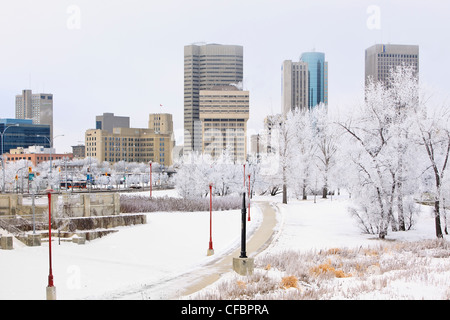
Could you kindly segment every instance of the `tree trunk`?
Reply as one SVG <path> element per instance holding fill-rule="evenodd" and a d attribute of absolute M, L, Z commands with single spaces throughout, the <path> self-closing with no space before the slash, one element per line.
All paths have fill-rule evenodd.
<path fill-rule="evenodd" d="M 322 192 L 322 198 L 324 199 L 328 198 L 327 197 L 328 190 L 326 186 L 324 186 Z"/>
<path fill-rule="evenodd" d="M 391 190 L 391 194 L 389 207 L 388 212 L 388 220 L 391 224 L 391 228 L 393 232 L 398 231 L 397 221 L 396 220 L 394 216 L 393 209 L 394 205 L 395 191 L 396 183 L 395 179 L 395 175 L 393 175 L 393 181 Z"/>
<path fill-rule="evenodd" d="M 283 193 L 282 200 L 283 204 L 287 204 L 287 188 L 286 184 L 283 184 Z"/>
<path fill-rule="evenodd" d="M 436 200 L 435 203 L 435 222 L 436 234 L 437 238 L 443 238 L 443 237 L 440 220 L 440 213 L 439 204 L 439 200 Z"/>
<path fill-rule="evenodd" d="M 384 239 L 387 234 L 388 222 L 388 218 L 389 220 L 388 214 L 385 213 L 385 208 L 384 208 L 380 190 L 377 186 L 377 194 L 378 202 L 380 210 L 380 222 L 379 237 L 380 239 Z"/>
<path fill-rule="evenodd" d="M 399 174 L 397 180 L 397 198 L 398 218 L 398 227 L 400 231 L 404 231 L 406 230 L 404 218 L 403 199 L 402 181 L 403 177 L 403 173 L 402 164 L 403 166 L 402 156 L 400 156 L 399 165 Z"/>
<path fill-rule="evenodd" d="M 398 205 L 398 227 L 400 231 L 406 231 L 405 221 L 404 217 L 403 200 L 403 196 L 401 192 L 398 187 L 397 207 Z"/>

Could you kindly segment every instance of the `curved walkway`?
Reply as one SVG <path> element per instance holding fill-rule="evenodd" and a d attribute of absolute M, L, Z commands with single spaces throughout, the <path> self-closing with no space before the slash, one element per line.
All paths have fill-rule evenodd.
<path fill-rule="evenodd" d="M 240 243 L 239 246 L 228 254 L 217 258 L 207 264 L 186 272 L 161 279 L 156 283 L 106 295 L 106 299 L 144 299 L 159 300 L 178 299 L 196 292 L 219 280 L 222 274 L 232 271 L 232 264 L 233 258 L 240 256 Z M 263 219 L 260 225 L 247 242 L 246 246 L 247 256 L 253 257 L 268 247 L 272 240 L 274 233 L 274 229 L 277 223 L 276 212 L 268 201 L 255 201 L 252 204 L 259 206 L 262 212 Z"/>
<path fill-rule="evenodd" d="M 197 272 L 194 279 L 192 273 L 190 276 L 192 280 L 189 286 L 186 286 L 182 291 L 178 292 L 178 297 L 171 297 L 175 298 L 192 294 L 217 281 L 221 275 L 232 270 L 232 264 L 233 258 L 240 256 L 240 246 L 232 252 L 232 253 L 209 265 L 207 265 Z M 276 212 L 272 207 L 270 203 L 266 201 L 254 201 L 253 203 L 259 206 L 263 215 L 263 220 L 258 228 L 247 242 L 246 246 L 246 250 L 249 257 L 254 257 L 265 249 L 270 244 L 274 234 L 274 229 L 277 223 Z"/>

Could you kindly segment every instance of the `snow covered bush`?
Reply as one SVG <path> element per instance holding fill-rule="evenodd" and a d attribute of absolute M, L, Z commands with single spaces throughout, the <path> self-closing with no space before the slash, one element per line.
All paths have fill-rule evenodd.
<path fill-rule="evenodd" d="M 177 211 L 184 212 L 205 211 L 209 211 L 210 205 L 209 198 L 177 198 L 167 197 L 150 198 L 146 196 L 142 196 L 120 195 L 121 213 L 131 213 L 154 212 L 170 212 Z M 234 194 L 230 196 L 220 197 L 213 197 L 212 202 L 212 210 L 216 211 L 240 209 L 242 205 L 242 199 Z"/>

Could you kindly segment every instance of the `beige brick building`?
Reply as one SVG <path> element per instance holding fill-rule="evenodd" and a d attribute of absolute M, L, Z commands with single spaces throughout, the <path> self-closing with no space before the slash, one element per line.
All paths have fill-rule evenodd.
<path fill-rule="evenodd" d="M 172 165 L 172 155 L 173 145 L 172 132 L 162 133 L 155 132 L 154 128 L 113 128 L 112 133 L 106 130 L 94 129 L 86 130 L 85 137 L 86 157 L 92 157 L 101 162 L 106 161 L 113 163 L 121 161 L 130 162 L 156 162 L 168 166 Z M 170 123 L 169 128 L 174 127 Z"/>
<path fill-rule="evenodd" d="M 233 86 L 218 86 L 210 90 L 201 90 L 199 95 L 200 99 L 199 103 L 200 107 L 200 118 L 202 126 L 202 152 L 217 158 L 227 147 L 236 162 L 245 162 L 247 153 L 247 122 L 249 118 L 249 92 L 240 90 Z"/>
<path fill-rule="evenodd" d="M 171 134 L 173 131 L 173 123 L 172 114 L 164 113 L 158 113 L 149 115 L 148 128 L 154 130 L 154 132 L 164 134 Z"/>

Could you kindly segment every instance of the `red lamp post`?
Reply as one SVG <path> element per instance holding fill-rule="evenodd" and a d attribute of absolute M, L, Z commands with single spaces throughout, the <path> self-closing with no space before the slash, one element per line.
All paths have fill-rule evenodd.
<path fill-rule="evenodd" d="M 48 229 L 49 235 L 49 273 L 48 277 L 47 296 L 47 300 L 55 300 L 56 298 L 56 289 L 54 286 L 53 282 L 52 265 L 52 255 L 51 248 L 52 250 L 51 233 L 51 197 L 53 191 L 55 191 L 51 189 L 47 189 L 48 197 L 49 219 L 49 225 Z"/>
<path fill-rule="evenodd" d="M 248 194 L 248 221 L 251 221 L 250 214 L 250 195 L 251 197 L 250 188 L 250 173 L 248 176 L 248 189 L 249 187 Z"/>
<path fill-rule="evenodd" d="M 150 198 L 152 198 L 152 163 L 151 161 L 149 162 L 150 168 L 150 181 L 149 179 L 150 185 Z"/>
<path fill-rule="evenodd" d="M 213 255 L 214 253 L 213 245 L 212 240 L 212 184 L 209 185 L 210 195 L 210 234 L 209 247 L 207 253 L 208 256 Z"/>

